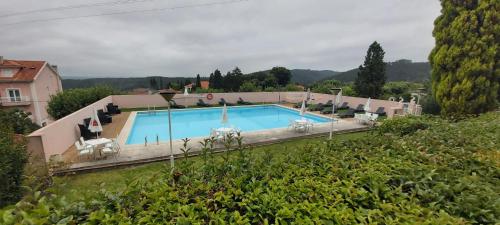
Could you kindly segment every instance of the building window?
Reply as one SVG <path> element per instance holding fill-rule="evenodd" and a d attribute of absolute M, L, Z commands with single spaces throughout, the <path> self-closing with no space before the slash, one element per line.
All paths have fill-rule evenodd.
<path fill-rule="evenodd" d="M 7 89 L 9 101 L 12 102 L 20 102 L 21 100 L 20 90 L 18 89 Z"/>
<path fill-rule="evenodd" d="M 12 69 L 1 69 L 0 72 L 0 77 L 12 77 L 14 72 L 14 70 Z"/>

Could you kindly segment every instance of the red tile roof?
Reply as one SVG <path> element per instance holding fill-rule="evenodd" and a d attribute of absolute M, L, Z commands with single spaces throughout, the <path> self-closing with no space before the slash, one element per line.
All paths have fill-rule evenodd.
<path fill-rule="evenodd" d="M 45 61 L 35 61 L 15 60 L 3 60 L 3 64 L 0 64 L 0 68 L 8 68 L 19 69 L 18 72 L 11 77 L 0 77 L 0 82 L 3 81 L 16 81 L 21 82 L 25 81 L 26 82 L 33 81 L 35 77 L 46 63 Z"/>
<path fill-rule="evenodd" d="M 209 87 L 209 81 L 200 81 L 201 87 L 203 89 L 208 89 Z"/>

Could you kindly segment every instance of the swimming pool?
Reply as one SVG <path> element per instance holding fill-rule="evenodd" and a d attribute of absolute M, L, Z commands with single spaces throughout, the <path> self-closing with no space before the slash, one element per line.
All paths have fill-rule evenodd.
<path fill-rule="evenodd" d="M 227 107 L 228 117 L 228 122 L 226 126 L 233 126 L 239 129 L 243 132 L 264 130 L 276 128 L 284 128 L 288 126 L 290 120 L 294 120 L 301 117 L 298 111 L 274 105 L 264 105 L 260 106 Z M 171 112 L 172 120 L 172 131 L 174 140 L 185 138 L 202 137 L 208 137 L 211 129 L 222 127 L 221 120 L 222 112 L 222 108 L 218 108 L 189 109 L 181 110 L 174 110 Z M 127 139 L 126 144 L 143 144 L 146 137 L 149 142 L 156 142 L 157 134 L 160 141 L 168 141 L 168 111 L 157 111 L 156 113 L 140 112 L 137 113 L 131 130 Z M 309 114 L 303 116 L 315 123 L 329 122 L 330 120 L 326 118 Z"/>

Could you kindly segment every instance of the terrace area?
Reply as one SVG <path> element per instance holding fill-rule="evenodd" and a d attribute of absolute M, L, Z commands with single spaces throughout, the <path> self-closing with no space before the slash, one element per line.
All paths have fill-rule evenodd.
<path fill-rule="evenodd" d="M 151 140 L 146 143 L 139 143 L 127 144 L 127 140 L 131 131 L 137 113 L 145 108 L 156 108 L 165 109 L 166 102 L 158 95 L 123 95 L 121 96 L 109 96 L 49 125 L 29 135 L 28 149 L 45 157 L 47 161 L 54 160 L 61 162 L 63 166 L 56 169 L 56 173 L 66 173 L 100 169 L 146 163 L 157 161 L 168 160 L 170 156 L 169 142 L 163 140 L 157 141 Z M 113 115 L 111 123 L 102 126 L 103 130 L 100 136 L 102 138 L 115 139 L 120 147 L 119 155 L 103 157 L 98 159 L 80 158 L 74 143 L 79 139 L 81 135 L 76 126 L 92 114 L 95 109 L 101 109 L 110 103 L 116 104 L 124 111 L 120 114 Z M 243 142 L 247 145 L 265 145 L 293 139 L 323 136 L 328 136 L 331 130 L 335 134 L 361 131 L 369 129 L 368 125 L 360 123 L 355 118 L 339 118 L 334 114 L 334 123 L 328 122 L 315 123 L 312 129 L 305 132 L 300 132 L 283 126 L 269 129 L 242 131 Z M 236 102 L 239 97 L 254 103 L 262 103 L 292 110 L 298 115 L 299 110 L 292 107 L 303 100 L 306 93 L 302 92 L 272 93 L 259 92 L 255 93 L 214 93 L 214 99 L 206 99 L 201 96 L 187 97 L 180 95 L 173 99 L 179 104 L 196 107 L 196 102 L 202 98 L 209 104 L 213 106 L 218 106 L 218 100 L 224 98 L 229 102 Z M 402 111 L 398 102 L 379 100 L 373 100 L 373 108 L 385 108 L 389 117 L 394 116 L 396 112 Z M 193 136 L 187 146 L 191 148 L 190 155 L 198 155 L 201 149 L 200 141 L 209 136 L 209 131 L 205 137 Z M 325 103 L 335 98 L 335 95 L 313 93 L 310 104 Z M 350 108 L 354 108 L 365 103 L 367 99 L 344 96 L 344 103 L 348 104 Z M 180 157 L 183 153 L 181 149 L 183 141 L 178 138 L 172 142 L 173 157 Z M 332 116 L 322 114 L 318 111 L 309 111 L 308 114 L 331 121 Z M 224 145 L 219 142 L 215 147 L 217 151 L 224 151 Z"/>

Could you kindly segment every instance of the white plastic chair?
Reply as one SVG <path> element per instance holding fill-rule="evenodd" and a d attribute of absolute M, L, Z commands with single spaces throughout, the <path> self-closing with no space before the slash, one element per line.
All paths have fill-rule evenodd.
<path fill-rule="evenodd" d="M 82 157 L 87 156 L 87 157 L 92 156 L 93 152 L 93 147 L 88 145 L 81 145 L 79 141 L 76 141 L 75 143 L 75 147 L 76 147 L 79 158 L 80 161 Z"/>

